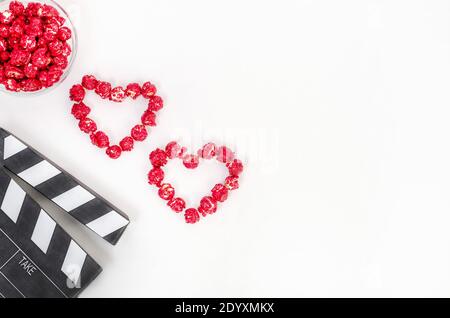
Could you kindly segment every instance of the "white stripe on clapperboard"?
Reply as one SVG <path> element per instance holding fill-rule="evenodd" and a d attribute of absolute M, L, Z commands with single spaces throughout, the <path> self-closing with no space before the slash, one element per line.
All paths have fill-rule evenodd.
<path fill-rule="evenodd" d="M 1 207 L 1 210 L 15 223 L 16 223 L 22 207 L 26 194 L 24 190 L 16 183 L 11 179 L 3 200 Z"/>
<path fill-rule="evenodd" d="M 34 187 L 52 178 L 61 173 L 60 171 L 47 161 L 45 160 L 37 164 L 18 174 L 18 176 Z"/>
<path fill-rule="evenodd" d="M 83 188 L 79 185 L 68 191 L 64 193 L 53 199 L 56 204 L 65 210 L 69 212 L 73 210 L 94 199 L 96 197 Z"/>
<path fill-rule="evenodd" d="M 71 241 L 61 269 L 72 282 L 77 285 L 80 277 L 81 271 L 85 261 L 87 255 L 81 248 L 80 246 L 73 241 Z"/>
<path fill-rule="evenodd" d="M 54 232 L 56 226 L 56 222 L 43 210 L 41 210 L 31 238 L 34 243 L 40 248 L 42 252 L 46 254 Z"/>
<path fill-rule="evenodd" d="M 102 237 L 104 237 L 110 234 L 123 227 L 130 222 L 124 218 L 115 211 L 112 211 L 99 218 L 85 225 Z"/>
<path fill-rule="evenodd" d="M 18 153 L 27 148 L 28 147 L 16 138 L 11 135 L 10 135 L 4 139 L 4 158 L 5 160 L 10 157 Z"/>

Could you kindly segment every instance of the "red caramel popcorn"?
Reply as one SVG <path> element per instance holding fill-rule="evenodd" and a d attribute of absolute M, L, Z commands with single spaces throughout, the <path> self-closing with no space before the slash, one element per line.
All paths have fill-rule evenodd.
<path fill-rule="evenodd" d="M 164 172 L 162 169 L 158 168 L 153 168 L 148 174 L 148 181 L 150 185 L 156 185 L 154 186 L 160 187 L 162 182 L 164 179 Z"/>
<path fill-rule="evenodd" d="M 96 93 L 103 99 L 108 99 L 110 96 L 112 87 L 111 84 L 106 82 L 100 81 L 97 85 L 95 89 L 95 93 Z"/>
<path fill-rule="evenodd" d="M 142 87 L 140 91 L 141 95 L 145 98 L 148 99 L 155 95 L 157 90 L 155 86 L 149 82 L 147 82 L 143 84 Z"/>
<path fill-rule="evenodd" d="M 168 143 L 165 149 L 167 155 L 169 159 L 180 158 L 184 157 L 185 152 L 186 154 L 187 148 L 183 147 L 182 147 L 176 142 L 171 142 L 169 143 Z"/>
<path fill-rule="evenodd" d="M 139 84 L 135 83 L 132 83 L 128 85 L 126 89 L 126 93 L 127 97 L 131 97 L 133 99 L 137 99 L 141 94 L 141 88 Z"/>
<path fill-rule="evenodd" d="M 228 148 L 224 146 L 218 147 L 213 143 L 208 143 L 202 147 L 194 154 L 186 154 L 186 148 L 181 146 L 176 142 L 172 141 L 167 144 L 164 150 L 158 148 L 150 153 L 149 158 L 153 168 L 148 174 L 149 184 L 157 187 L 159 197 L 168 202 L 167 204 L 174 212 L 179 213 L 184 212 L 185 221 L 189 224 L 194 224 L 200 221 L 200 216 L 204 217 L 216 213 L 218 207 L 218 203 L 225 202 L 228 198 L 230 192 L 239 188 L 239 177 L 244 168 L 243 164 L 240 160 L 236 159 L 234 153 Z M 211 194 L 203 197 L 200 202 L 198 208 L 190 208 L 186 209 L 186 202 L 183 198 L 175 197 L 175 188 L 168 182 L 163 183 L 165 175 L 163 169 L 170 159 L 181 159 L 184 166 L 188 169 L 196 169 L 202 160 L 210 160 L 215 158 L 219 162 L 224 164 L 230 174 L 223 183 L 216 184 L 211 191 Z"/>
<path fill-rule="evenodd" d="M 132 151 L 134 147 L 134 139 L 132 137 L 126 136 L 128 137 L 123 138 L 121 142 L 119 144 L 122 149 L 122 151 Z"/>
<path fill-rule="evenodd" d="M 226 186 L 228 190 L 235 190 L 239 188 L 239 180 L 238 176 L 228 176 L 225 181 L 225 186 Z"/>
<path fill-rule="evenodd" d="M 159 167 L 163 166 L 168 163 L 168 158 L 166 153 L 165 151 L 160 149 L 157 149 L 150 153 L 149 158 L 151 162 L 154 167 Z"/>
<path fill-rule="evenodd" d="M 214 197 L 206 196 L 200 201 L 200 205 L 198 209 L 204 218 L 205 217 L 209 214 L 213 214 L 216 213 L 217 209 L 217 201 L 213 198 Z"/>
<path fill-rule="evenodd" d="M 197 210 L 193 208 L 192 208 L 185 210 L 185 219 L 186 223 L 190 224 L 194 224 L 198 222 L 200 220 L 200 216 Z"/>
<path fill-rule="evenodd" d="M 91 110 L 89 107 L 84 104 L 85 103 L 80 102 L 79 104 L 74 104 L 72 108 L 72 114 L 77 120 L 81 120 L 87 117 L 89 114 Z"/>
<path fill-rule="evenodd" d="M 114 102 L 123 102 L 126 97 L 126 95 L 125 90 L 121 87 L 120 86 L 112 89 L 110 95 L 110 100 Z"/>
<path fill-rule="evenodd" d="M 19 92 L 35 92 L 52 86 L 59 82 L 69 65 L 69 58 L 72 53 L 70 42 L 72 38 L 72 32 L 70 28 L 64 25 L 66 21 L 52 5 L 31 2 L 26 5 L 18 1 L 10 1 L 8 9 L 0 13 L 0 82 L 8 91 Z"/>
<path fill-rule="evenodd" d="M 86 117 L 79 121 L 79 129 L 88 134 L 93 133 L 97 130 L 97 126 L 95 122 L 91 119 Z"/>
<path fill-rule="evenodd" d="M 108 147 L 106 151 L 107 154 L 110 158 L 115 159 L 119 158 L 122 152 L 122 150 L 120 146 L 114 145 L 109 147 Z"/>
<path fill-rule="evenodd" d="M 148 138 L 148 134 L 147 127 L 151 127 L 156 126 L 156 110 L 160 110 L 163 106 L 163 101 L 161 97 L 155 95 L 157 91 L 155 86 L 149 82 L 144 83 L 142 87 L 136 83 L 128 84 L 126 89 L 121 86 L 114 87 L 108 82 L 104 81 L 100 81 L 93 75 L 84 75 L 81 84 L 77 84 L 73 85 L 69 92 L 69 99 L 75 103 L 72 108 L 72 114 L 79 122 L 79 128 L 84 132 L 90 135 L 92 144 L 100 148 L 106 148 L 106 154 L 112 159 L 117 159 L 121 156 L 123 152 L 128 152 L 134 149 L 135 142 L 142 142 Z M 117 145 L 110 145 L 109 137 L 104 131 L 97 131 L 97 124 L 91 119 L 87 117 L 91 110 L 84 102 L 87 91 L 93 91 L 100 97 L 118 103 L 122 103 L 126 98 L 137 99 L 144 91 L 143 97 L 149 99 L 149 105 L 140 118 L 140 123 L 131 128 L 129 136 L 125 136 Z M 52 68 L 60 66 L 60 60 L 55 61 L 59 56 L 54 58 L 56 65 L 52 65 L 46 73 L 41 73 L 46 81 L 54 76 L 54 71 Z M 24 77 L 20 69 L 8 69 L 12 79 Z M 38 54 L 39 62 L 43 63 L 46 61 L 41 61 L 41 52 L 37 50 L 35 54 Z M 165 155 L 165 151 L 161 150 L 159 156 Z M 27 72 L 32 72 L 36 69 L 31 69 Z M 67 30 L 63 31 L 65 35 Z M 160 158 L 154 160 L 161 160 L 161 156 Z M 55 47 L 54 50 L 60 49 Z"/>
<path fill-rule="evenodd" d="M 199 157 L 195 155 L 186 155 L 185 157 L 184 155 L 183 162 L 184 166 L 189 169 L 194 169 L 198 167 L 199 163 Z"/>
<path fill-rule="evenodd" d="M 98 82 L 96 78 L 94 76 L 90 75 L 85 75 L 82 79 L 82 85 L 85 89 L 90 90 L 94 90 L 97 86 Z"/>
<path fill-rule="evenodd" d="M 243 165 L 241 161 L 237 159 L 234 160 L 229 162 L 228 161 L 226 165 L 229 170 L 230 175 L 233 176 L 239 176 L 243 171 Z"/>
<path fill-rule="evenodd" d="M 169 201 L 167 205 L 175 212 L 178 213 L 180 213 L 185 209 L 186 205 L 185 201 L 183 199 L 179 198 L 174 198 Z"/>
<path fill-rule="evenodd" d="M 109 138 L 105 133 L 101 131 L 96 131 L 98 132 L 93 133 L 90 135 L 92 143 L 93 144 L 98 147 L 101 148 L 106 148 L 110 146 Z"/>
<path fill-rule="evenodd" d="M 223 202 L 227 200 L 228 196 L 228 189 L 222 184 L 217 184 L 212 190 L 212 196 L 215 200 L 219 202 Z"/>
<path fill-rule="evenodd" d="M 147 126 L 156 126 L 156 114 L 153 112 L 149 110 L 148 110 L 146 111 L 145 111 L 141 118 L 142 123 Z"/>
<path fill-rule="evenodd" d="M 168 184 L 162 184 L 158 192 L 158 196 L 159 195 L 161 199 L 166 200 L 170 200 L 174 197 L 175 193 L 175 190 L 172 185 Z"/>
<path fill-rule="evenodd" d="M 147 138 L 148 134 L 146 127 L 143 125 L 137 125 L 132 129 L 131 134 L 131 136 L 134 140 L 139 141 L 143 141 Z"/>

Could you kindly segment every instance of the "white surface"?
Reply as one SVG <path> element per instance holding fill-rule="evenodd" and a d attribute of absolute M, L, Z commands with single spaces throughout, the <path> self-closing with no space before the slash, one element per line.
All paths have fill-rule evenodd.
<path fill-rule="evenodd" d="M 450 2 L 405 0 L 373 1 L 236 1 L 178 0 L 90 1 L 60 0 L 76 20 L 79 33 L 79 54 L 70 77 L 55 92 L 35 98 L 18 98 L 2 95 L 0 123 L 83 181 L 129 215 L 132 222 L 117 247 L 111 247 L 87 231 L 78 234 L 76 223 L 66 219 L 67 227 L 105 269 L 98 279 L 83 293 L 83 297 L 142 296 L 157 297 L 322 296 L 450 296 L 450 92 Z M 175 139 L 195 148 L 211 140 L 231 146 L 247 164 L 241 186 L 215 214 L 194 227 L 184 224 L 181 216 L 173 214 L 147 184 L 148 152 Z M 109 160 L 79 131 L 69 112 L 68 89 L 89 72 L 120 86 L 132 81 L 153 80 L 167 103 L 148 139 L 118 161 Z M 94 118 L 116 140 L 129 132 L 145 106 L 143 102 L 110 105 L 90 94 L 86 102 L 94 107 Z M 212 164 L 191 172 L 172 162 L 168 177 L 192 205 L 226 174 L 223 168 Z"/>

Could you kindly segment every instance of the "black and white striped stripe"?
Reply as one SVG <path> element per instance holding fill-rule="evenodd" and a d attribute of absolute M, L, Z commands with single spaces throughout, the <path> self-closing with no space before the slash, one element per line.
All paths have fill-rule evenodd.
<path fill-rule="evenodd" d="M 0 231 L 10 239 L 26 255 L 36 264 L 60 292 L 63 297 L 74 297 L 86 287 L 101 272 L 101 268 L 27 193 L 0 168 Z"/>
<path fill-rule="evenodd" d="M 3 166 L 10 171 L 35 188 L 46 197 L 54 202 L 80 222 L 112 244 L 116 244 L 129 222 L 128 217 L 87 187 L 83 185 L 72 176 L 51 162 L 20 140 L 8 132 L 0 128 L 0 161 Z"/>

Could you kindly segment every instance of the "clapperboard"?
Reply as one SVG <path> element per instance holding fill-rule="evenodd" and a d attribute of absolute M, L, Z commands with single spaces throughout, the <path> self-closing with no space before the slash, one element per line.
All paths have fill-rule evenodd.
<path fill-rule="evenodd" d="M 15 136 L 0 128 L 0 298 L 34 298 L 38 297 L 69 298 L 78 296 L 102 271 L 101 267 L 50 216 L 10 176 L 11 173 L 24 181 L 68 213 L 79 222 L 113 245 L 117 243 L 129 222 L 128 217 L 122 212 L 72 176 L 40 154 Z"/>

